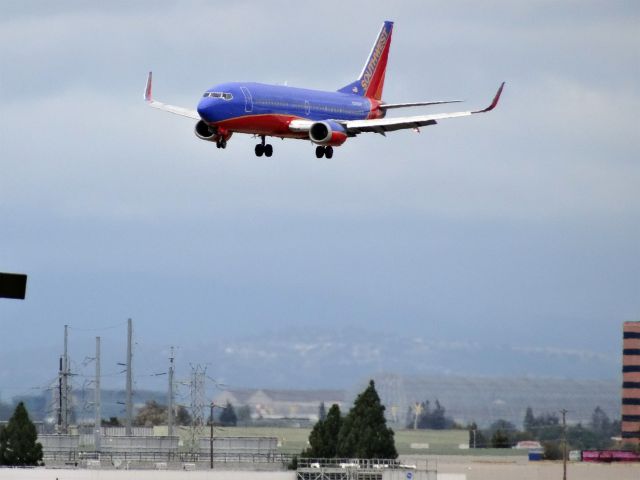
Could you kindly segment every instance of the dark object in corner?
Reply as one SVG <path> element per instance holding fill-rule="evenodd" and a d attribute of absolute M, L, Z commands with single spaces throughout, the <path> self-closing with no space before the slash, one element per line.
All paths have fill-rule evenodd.
<path fill-rule="evenodd" d="M 0 298 L 24 299 L 26 292 L 27 275 L 23 274 L 3 273 L 0 272 Z"/>

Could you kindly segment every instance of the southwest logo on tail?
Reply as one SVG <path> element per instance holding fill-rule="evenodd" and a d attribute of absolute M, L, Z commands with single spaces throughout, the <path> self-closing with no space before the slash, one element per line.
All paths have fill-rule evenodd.
<path fill-rule="evenodd" d="M 359 94 L 377 100 L 381 100 L 385 74 L 393 27 L 393 22 L 385 21 L 383 26 L 375 42 L 369 57 L 358 80 L 338 90 L 338 92 Z"/>
<path fill-rule="evenodd" d="M 292 138 L 307 140 L 316 145 L 316 158 L 333 158 L 333 148 L 341 145 L 348 139 L 364 132 L 372 132 L 384 135 L 388 132 L 403 129 L 416 129 L 423 126 L 434 125 L 440 120 L 473 115 L 493 110 L 497 105 L 504 86 L 503 82 L 489 106 L 481 110 L 425 115 L 385 118 L 389 109 L 461 102 L 457 100 L 402 103 L 385 103 L 382 98 L 386 70 L 393 29 L 393 22 L 385 21 L 359 77 L 355 81 L 336 91 L 322 91 L 250 82 L 232 82 L 219 84 L 207 90 L 194 110 L 158 102 L 152 98 L 152 72 L 148 76 L 144 97 L 149 106 L 197 120 L 194 133 L 198 138 L 215 143 L 218 148 L 224 149 L 234 133 L 252 134 L 262 140 L 255 147 L 255 155 L 271 157 L 273 153 L 273 146 L 266 142 L 267 137 Z"/>

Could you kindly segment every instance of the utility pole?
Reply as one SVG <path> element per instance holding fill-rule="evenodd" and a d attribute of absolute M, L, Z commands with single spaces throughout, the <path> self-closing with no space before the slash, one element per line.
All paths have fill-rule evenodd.
<path fill-rule="evenodd" d="M 68 379 L 67 375 L 68 371 L 68 325 L 64 325 L 64 345 L 63 362 L 62 385 L 62 433 L 67 434 L 68 432 L 68 407 L 67 403 L 68 401 L 67 397 L 68 387 Z"/>
<path fill-rule="evenodd" d="M 63 416 L 62 389 L 63 367 L 63 359 L 62 355 L 59 359 L 59 367 L 58 390 L 58 398 L 57 433 L 60 434 L 62 433 Z"/>
<path fill-rule="evenodd" d="M 126 421 L 125 425 L 126 429 L 126 436 L 132 436 L 132 417 L 133 413 L 132 396 L 132 321 L 130 317 L 128 320 L 127 341 L 127 355 L 126 386 Z"/>
<path fill-rule="evenodd" d="M 99 335 L 96 339 L 96 356 L 95 363 L 96 361 L 95 382 L 95 410 L 94 433 L 94 444 L 96 452 L 100 452 L 101 448 L 101 387 L 100 383 L 101 379 L 100 340 L 100 338 Z"/>
<path fill-rule="evenodd" d="M 214 425 L 213 416 L 214 404 L 215 403 L 211 402 L 210 407 L 210 469 L 213 469 L 213 438 L 214 428 L 213 423 Z"/>
<path fill-rule="evenodd" d="M 566 427 L 566 414 L 569 410 L 563 409 L 561 411 L 562 416 L 563 434 L 563 480 L 566 480 L 567 476 L 567 450 Z"/>
<path fill-rule="evenodd" d="M 170 360 L 168 375 L 168 436 L 173 436 L 174 410 L 174 389 L 173 385 L 174 365 L 174 355 L 173 346 L 172 346 L 169 360 Z"/>
<path fill-rule="evenodd" d="M 59 413 L 58 418 L 59 434 L 68 434 L 69 414 L 69 389 L 68 380 L 69 372 L 68 349 L 68 325 L 64 325 L 64 353 L 60 360 L 58 393 L 59 397 Z"/>

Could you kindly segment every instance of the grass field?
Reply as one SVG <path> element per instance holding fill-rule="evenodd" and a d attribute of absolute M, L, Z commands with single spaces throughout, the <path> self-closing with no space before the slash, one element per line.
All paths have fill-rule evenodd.
<path fill-rule="evenodd" d="M 460 449 L 458 445 L 468 443 L 468 432 L 464 430 L 444 430 L 440 431 L 428 430 L 396 430 L 395 435 L 395 442 L 399 455 L 465 455 L 472 454 L 476 456 L 481 455 L 519 455 L 524 456 L 526 452 L 507 449 L 486 449 L 476 450 Z M 279 451 L 283 453 L 299 453 L 306 448 L 310 429 L 304 428 L 247 427 L 227 427 L 215 429 L 215 436 L 273 436 L 279 439 Z M 430 448 L 412 448 L 426 445 Z"/>

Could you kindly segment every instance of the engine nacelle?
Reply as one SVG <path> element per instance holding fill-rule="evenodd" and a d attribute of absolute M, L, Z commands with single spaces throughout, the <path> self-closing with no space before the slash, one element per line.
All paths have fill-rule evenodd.
<path fill-rule="evenodd" d="M 208 125 L 202 120 L 197 122 L 194 131 L 196 136 L 201 139 L 207 141 L 216 142 L 219 138 L 216 128 L 212 128 Z"/>
<path fill-rule="evenodd" d="M 317 144 L 322 145 L 338 146 L 343 144 L 347 138 L 347 134 L 344 128 L 338 123 L 331 121 L 320 121 L 312 124 L 309 130 L 309 137 L 311 141 Z"/>

